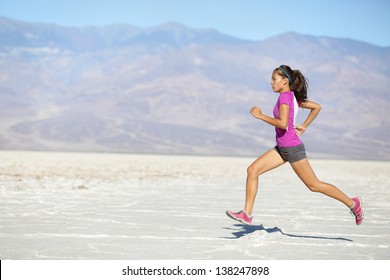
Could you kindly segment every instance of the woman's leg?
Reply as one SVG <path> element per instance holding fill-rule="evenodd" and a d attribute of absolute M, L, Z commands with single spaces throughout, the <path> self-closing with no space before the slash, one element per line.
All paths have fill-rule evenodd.
<path fill-rule="evenodd" d="M 249 166 L 247 170 L 246 191 L 246 197 L 245 206 L 244 210 L 251 215 L 252 213 L 255 200 L 258 188 L 258 176 L 281 165 L 285 163 L 285 162 L 280 155 L 274 148 L 265 153 L 257 159 Z"/>
<path fill-rule="evenodd" d="M 354 203 L 354 201 L 343 193 L 343 192 L 333 185 L 320 181 L 316 176 L 309 163 L 308 158 L 291 163 L 292 168 L 298 176 L 311 191 L 315 192 L 319 192 L 338 200 L 343 203 L 348 207 L 351 207 Z"/>

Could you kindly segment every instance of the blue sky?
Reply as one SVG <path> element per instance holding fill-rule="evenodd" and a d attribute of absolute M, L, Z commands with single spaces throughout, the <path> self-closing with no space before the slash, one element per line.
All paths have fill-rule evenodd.
<path fill-rule="evenodd" d="M 52 0 L 0 0 L 0 16 L 26 21 L 53 23 L 66 26 L 106 25 L 117 23 L 124 23 L 142 27 L 155 26 L 170 21 L 178 22 L 189 27 L 200 28 L 214 28 L 226 34 L 245 39 L 261 40 L 287 32 L 292 31 L 303 34 L 341 38 L 350 38 L 382 46 L 390 46 L 390 0 L 328 0 L 324 1 L 306 0 L 195 0 Z"/>

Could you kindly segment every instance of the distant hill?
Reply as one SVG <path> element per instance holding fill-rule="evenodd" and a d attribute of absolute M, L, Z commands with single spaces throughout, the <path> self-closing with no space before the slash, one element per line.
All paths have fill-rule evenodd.
<path fill-rule="evenodd" d="M 302 71 L 310 81 L 309 97 L 322 105 L 322 110 L 318 118 L 302 137 L 311 157 L 390 160 L 390 121 L 387 117 L 390 98 L 387 89 L 390 79 L 390 49 L 348 39 L 309 36 L 293 33 L 282 34 L 263 41 L 248 41 L 226 35 L 214 30 L 195 29 L 175 23 L 169 23 L 152 28 L 140 28 L 128 25 L 70 28 L 50 24 L 22 22 L 0 17 L 0 149 L 58 150 L 145 153 L 159 153 L 257 156 L 274 145 L 274 128 L 251 117 L 248 112 L 253 105 L 258 105 L 270 116 L 277 97 L 270 87 L 270 77 L 274 68 L 281 64 L 287 64 Z M 307 111 L 300 111 L 300 120 L 306 116 Z"/>

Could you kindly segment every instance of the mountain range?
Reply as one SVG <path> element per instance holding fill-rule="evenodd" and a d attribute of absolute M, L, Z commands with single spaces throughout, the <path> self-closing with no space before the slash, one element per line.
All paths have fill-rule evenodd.
<path fill-rule="evenodd" d="M 350 39 L 310 36 L 290 32 L 259 41 L 250 41 L 222 34 L 216 30 L 195 29 L 176 23 L 168 23 L 150 28 L 121 25 L 78 27 L 65 27 L 51 24 L 23 22 L 0 17 L 0 149 L 81 151 L 213 155 L 257 156 L 275 145 L 274 128 L 250 116 L 249 109 L 256 104 L 268 115 L 272 115 L 272 110 L 277 98 L 270 85 L 272 71 L 283 63 L 301 71 L 309 79 L 309 98 L 322 106 L 321 113 L 302 137 L 310 157 L 355 159 L 390 160 L 389 128 L 390 120 L 386 117 L 390 103 L 387 87 L 390 81 L 390 47 L 381 47 Z M 300 109 L 298 121 L 303 121 L 308 112 Z"/>

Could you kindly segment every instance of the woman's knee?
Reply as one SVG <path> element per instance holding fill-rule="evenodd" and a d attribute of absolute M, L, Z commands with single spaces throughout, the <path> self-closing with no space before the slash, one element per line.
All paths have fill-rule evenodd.
<path fill-rule="evenodd" d="M 321 183 L 323 182 L 318 181 L 314 181 L 312 182 L 308 182 L 304 184 L 308 187 L 308 188 L 310 191 L 315 192 L 320 192 L 321 188 Z"/>
<path fill-rule="evenodd" d="M 259 177 L 257 176 L 261 175 L 261 169 L 256 166 L 252 164 L 253 165 L 251 165 L 247 168 L 247 172 L 248 176 L 253 177 Z"/>

